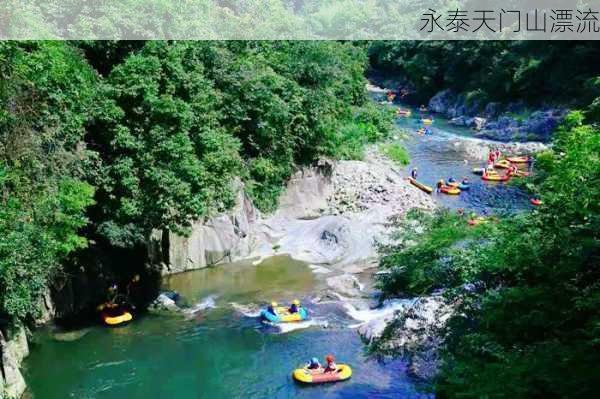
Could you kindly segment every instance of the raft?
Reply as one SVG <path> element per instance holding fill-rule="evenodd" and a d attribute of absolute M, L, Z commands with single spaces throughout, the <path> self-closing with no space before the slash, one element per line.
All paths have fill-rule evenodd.
<path fill-rule="evenodd" d="M 433 119 L 422 119 L 421 122 L 425 125 L 431 125 L 433 123 Z"/>
<path fill-rule="evenodd" d="M 308 319 L 308 314 L 307 310 L 303 307 L 300 308 L 299 312 L 295 313 L 290 313 L 288 307 L 276 307 L 275 309 L 279 316 L 276 316 L 264 309 L 260 312 L 260 317 L 264 320 L 275 323 L 296 322 Z"/>
<path fill-rule="evenodd" d="M 316 384 L 348 380 L 351 377 L 352 373 L 350 366 L 343 364 L 337 364 L 337 371 L 328 373 L 323 373 L 323 369 L 314 370 L 310 370 L 306 368 L 295 369 L 292 374 L 293 379 L 299 382 L 309 384 Z"/>
<path fill-rule="evenodd" d="M 115 326 L 125 324 L 133 319 L 131 313 L 121 307 L 116 305 L 112 305 L 104 304 L 100 315 L 102 320 L 106 325 L 111 326 Z"/>
<path fill-rule="evenodd" d="M 538 206 L 542 204 L 542 201 L 540 199 L 532 198 L 531 197 L 530 201 L 532 205 L 537 206 Z"/>
<path fill-rule="evenodd" d="M 511 162 L 505 159 L 504 159 L 495 163 L 494 166 L 495 168 L 506 169 L 510 168 L 511 166 Z"/>
<path fill-rule="evenodd" d="M 488 181 L 502 181 L 500 182 L 508 181 L 510 177 L 507 175 L 500 175 L 496 173 L 491 174 L 487 173 L 485 173 L 482 175 L 482 179 Z"/>
<path fill-rule="evenodd" d="M 409 110 L 403 110 L 399 108 L 396 113 L 397 113 L 398 116 L 409 117 L 411 116 L 411 111 Z"/>
<path fill-rule="evenodd" d="M 513 176 L 522 177 L 526 177 L 530 175 L 529 172 L 525 171 L 518 170 L 515 172 L 510 174 Z"/>
<path fill-rule="evenodd" d="M 518 156 L 516 157 L 507 157 L 507 159 L 509 162 L 516 163 L 525 163 L 529 162 L 530 157 L 528 156 Z"/>
<path fill-rule="evenodd" d="M 446 194 L 449 195 L 456 195 L 460 194 L 461 190 L 455 187 L 449 186 L 442 186 L 440 189 L 441 192 Z"/>
<path fill-rule="evenodd" d="M 413 178 L 411 177 L 408 178 L 408 179 L 411 184 L 425 192 L 429 194 L 430 194 L 433 192 L 433 188 L 419 182 Z"/>
<path fill-rule="evenodd" d="M 454 181 L 456 182 L 449 182 L 447 185 L 451 187 L 457 188 L 461 190 L 469 190 L 470 186 L 470 184 L 465 184 L 461 182 L 458 182 Z"/>

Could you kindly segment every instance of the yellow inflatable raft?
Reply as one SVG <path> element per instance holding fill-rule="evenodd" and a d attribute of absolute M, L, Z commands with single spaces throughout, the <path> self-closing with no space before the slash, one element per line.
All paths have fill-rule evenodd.
<path fill-rule="evenodd" d="M 410 117 L 411 115 L 411 111 L 409 110 L 405 110 L 398 108 L 396 112 L 397 115 L 403 117 Z"/>
<path fill-rule="evenodd" d="M 433 123 L 433 119 L 432 119 L 424 118 L 426 119 L 422 119 L 421 122 L 425 125 L 431 125 Z"/>
<path fill-rule="evenodd" d="M 492 173 L 486 172 L 482 175 L 482 179 L 488 181 L 508 181 L 510 177 L 511 176 L 505 175 L 500 175 L 496 173 Z"/>
<path fill-rule="evenodd" d="M 261 311 L 261 319 L 269 321 L 274 323 L 283 322 L 296 322 L 304 320 L 308 318 L 308 314 L 305 308 L 301 307 L 297 313 L 290 313 L 288 308 L 280 306 L 275 308 L 277 314 L 276 316 L 272 314 L 266 310 Z"/>
<path fill-rule="evenodd" d="M 333 372 L 324 373 L 322 369 L 314 370 L 310 370 L 306 368 L 297 369 L 293 371 L 292 376 L 296 381 L 308 384 L 317 384 L 331 382 L 341 381 L 349 379 L 351 377 L 352 373 L 350 366 L 343 364 L 337 364 L 337 371 Z"/>
<path fill-rule="evenodd" d="M 425 192 L 429 194 L 430 194 L 433 192 L 433 188 L 419 182 L 413 178 L 411 177 L 408 178 L 408 179 L 411 184 Z"/>
<path fill-rule="evenodd" d="M 101 319 L 106 325 L 113 326 L 124 324 L 132 320 L 133 318 L 132 314 L 125 309 L 117 305 L 111 304 L 102 304 Z"/>
<path fill-rule="evenodd" d="M 495 163 L 494 166 L 495 168 L 506 169 L 510 168 L 511 166 L 511 162 L 505 159 L 504 159 Z"/>
<path fill-rule="evenodd" d="M 461 190 L 455 187 L 445 185 L 440 188 L 440 191 L 448 195 L 456 195 L 460 194 Z"/>
<path fill-rule="evenodd" d="M 516 157 L 509 157 L 506 159 L 510 162 L 515 163 L 526 163 L 529 161 L 529 157 L 527 156 L 518 156 Z"/>

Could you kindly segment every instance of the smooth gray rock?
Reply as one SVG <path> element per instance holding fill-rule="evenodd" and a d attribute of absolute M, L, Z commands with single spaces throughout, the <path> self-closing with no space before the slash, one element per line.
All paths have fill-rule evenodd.
<path fill-rule="evenodd" d="M 29 353 L 26 331 L 22 325 L 18 325 L 11 328 L 8 336 L 6 338 L 0 331 L 0 344 L 2 360 L 2 373 L 0 373 L 0 389 L 1 397 L 6 398 L 20 398 L 26 389 L 25 381 L 21 373 L 20 368 L 22 361 Z"/>

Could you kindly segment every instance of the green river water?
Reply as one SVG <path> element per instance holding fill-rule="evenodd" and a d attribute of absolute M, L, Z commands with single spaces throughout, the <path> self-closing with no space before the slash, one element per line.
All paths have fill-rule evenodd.
<path fill-rule="evenodd" d="M 339 303 L 315 303 L 314 298 L 325 289 L 324 279 L 315 274 L 304 264 L 285 257 L 275 257 L 256 266 L 246 263 L 231 264 L 173 276 L 165 281 L 165 288 L 176 290 L 193 306 L 199 306 L 197 313 L 182 315 L 145 315 L 126 326 L 117 328 L 91 327 L 83 337 L 70 342 L 60 342 L 49 329 L 38 332 L 29 357 L 25 363 L 25 375 L 32 397 L 37 398 L 315 398 L 416 398 L 428 396 L 417 391 L 413 381 L 408 377 L 402 361 L 383 363 L 366 355 L 358 334 L 351 326 L 355 321 L 348 317 Z M 300 386 L 291 379 L 291 371 L 312 356 L 324 357 L 328 353 L 335 354 L 338 361 L 350 364 L 355 372 L 349 381 L 319 386 Z M 272 299 L 283 301 L 300 297 L 309 309 L 313 320 L 295 331 L 284 332 L 262 325 L 253 315 L 254 308 Z"/>

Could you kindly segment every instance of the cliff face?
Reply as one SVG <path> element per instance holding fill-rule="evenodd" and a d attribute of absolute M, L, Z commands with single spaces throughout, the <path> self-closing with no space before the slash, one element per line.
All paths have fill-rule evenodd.
<path fill-rule="evenodd" d="M 232 210 L 227 213 L 217 215 L 205 221 L 197 221 L 192 224 L 190 231 L 190 235 L 186 237 L 172 232 L 155 231 L 152 235 L 149 245 L 149 258 L 152 263 L 160 265 L 162 274 L 171 274 L 198 269 L 246 257 L 250 254 L 251 240 L 251 227 L 259 218 L 260 214 L 243 190 L 243 186 L 239 184 L 236 204 Z"/>

